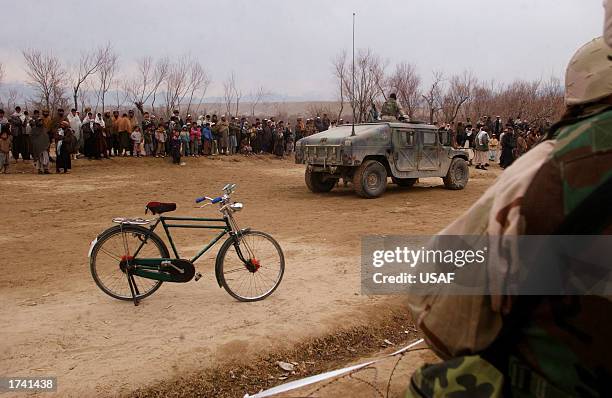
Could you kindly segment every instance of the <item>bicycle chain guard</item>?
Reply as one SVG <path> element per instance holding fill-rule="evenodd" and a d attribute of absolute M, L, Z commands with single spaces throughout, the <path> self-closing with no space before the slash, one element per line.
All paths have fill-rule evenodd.
<path fill-rule="evenodd" d="M 189 260 L 181 259 L 174 259 L 161 261 L 160 260 L 159 271 L 139 268 L 134 269 L 132 273 L 137 276 L 150 279 L 159 280 L 166 282 L 184 283 L 189 281 L 195 276 L 195 267 Z"/>

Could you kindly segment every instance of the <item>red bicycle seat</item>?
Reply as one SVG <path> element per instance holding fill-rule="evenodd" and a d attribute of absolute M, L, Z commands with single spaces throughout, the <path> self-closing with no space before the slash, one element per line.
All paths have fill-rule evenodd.
<path fill-rule="evenodd" d="M 159 214 L 161 214 L 166 212 L 170 212 L 176 210 L 176 204 L 174 203 L 151 202 L 150 202 L 146 205 L 146 209 L 145 213 L 150 210 L 154 215 Z"/>

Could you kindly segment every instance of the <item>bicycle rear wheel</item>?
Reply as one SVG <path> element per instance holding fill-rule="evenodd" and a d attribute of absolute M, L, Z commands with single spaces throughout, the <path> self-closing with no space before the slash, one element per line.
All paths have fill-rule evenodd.
<path fill-rule="evenodd" d="M 126 263 L 135 256 L 139 258 L 169 258 L 168 249 L 159 236 L 145 228 L 132 225 L 111 227 L 100 235 L 97 242 L 92 249 L 90 260 L 90 268 L 93 279 L 99 288 L 111 297 L 121 300 L 134 300 L 130 289 L 125 268 Z M 162 285 L 162 281 L 145 278 L 133 274 L 134 285 L 136 289 L 135 296 L 137 300 L 145 298 L 155 292 Z"/>
<path fill-rule="evenodd" d="M 216 269 L 221 284 L 228 293 L 237 300 L 247 302 L 262 300 L 274 292 L 282 280 L 285 266 L 284 255 L 280 246 L 270 235 L 257 231 L 246 231 L 237 238 L 230 238 L 225 241 L 218 254 L 219 261 Z M 245 261 L 241 260 L 236 249 L 237 245 Z"/>

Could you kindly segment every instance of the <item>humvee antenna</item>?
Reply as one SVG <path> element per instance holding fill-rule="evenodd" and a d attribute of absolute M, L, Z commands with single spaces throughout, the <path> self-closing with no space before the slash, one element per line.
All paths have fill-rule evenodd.
<path fill-rule="evenodd" d="M 352 125 L 352 129 L 351 136 L 355 136 L 355 117 L 356 119 L 355 110 L 355 16 L 355 12 L 353 12 L 353 16 L 352 39 L 352 108 L 353 112 Z"/>

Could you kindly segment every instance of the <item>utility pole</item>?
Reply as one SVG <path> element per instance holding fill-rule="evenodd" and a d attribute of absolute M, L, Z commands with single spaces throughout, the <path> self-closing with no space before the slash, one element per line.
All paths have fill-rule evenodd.
<path fill-rule="evenodd" d="M 351 136 L 355 136 L 355 121 L 356 117 L 355 108 L 355 54 L 355 12 L 353 12 L 352 40 L 352 108 L 353 112 L 352 125 L 352 129 Z"/>

